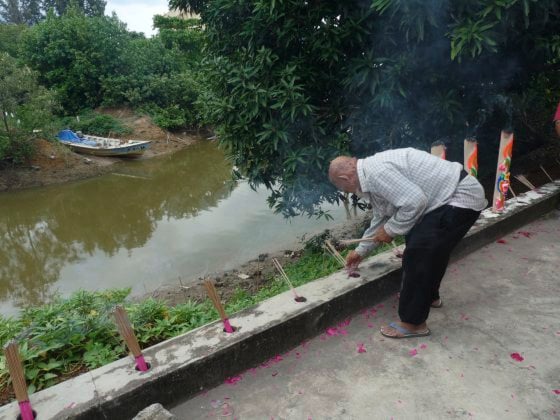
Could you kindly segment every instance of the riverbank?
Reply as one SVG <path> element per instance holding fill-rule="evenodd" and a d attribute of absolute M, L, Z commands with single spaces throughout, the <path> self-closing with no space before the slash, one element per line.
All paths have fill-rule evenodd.
<path fill-rule="evenodd" d="M 20 167 L 13 167 L 0 168 L 0 192 L 59 184 L 98 176 L 111 171 L 118 163 L 123 162 L 122 158 L 85 155 L 75 153 L 59 143 L 39 138 L 36 142 L 36 154 L 28 163 Z M 131 109 L 99 109 L 100 114 L 109 115 L 117 119 L 125 126 L 130 129 L 130 134 L 120 136 L 124 139 L 139 139 L 152 141 L 151 147 L 140 159 L 147 159 L 172 153 L 194 144 L 202 137 L 198 134 L 189 132 L 173 133 L 167 132 L 153 124 L 149 116 L 135 114 Z"/>
<path fill-rule="evenodd" d="M 126 307 L 142 347 L 148 347 L 219 319 L 200 284 L 190 287 L 182 286 L 165 288 L 141 297 L 129 298 L 129 290 L 80 291 L 67 298 L 57 299 L 50 304 L 28 309 L 15 318 L 0 318 L 0 345 L 13 338 L 24 337 L 27 344 L 21 355 L 28 372 L 34 372 L 27 377 L 31 391 L 44 389 L 121 358 L 127 353 L 115 329 L 110 312 L 115 305 L 121 304 Z M 228 313 L 232 314 L 288 290 L 288 286 L 274 269 L 271 258 L 278 258 L 296 288 L 341 269 L 340 265 L 321 248 L 325 239 L 330 238 L 336 243 L 339 238 L 358 235 L 367 221 L 367 215 L 363 214 L 344 225 L 310 238 L 297 249 L 271 254 L 262 254 L 257 258 L 231 271 L 209 275 L 213 279 Z M 7 371 L 0 354 L 0 406 L 11 401 L 14 397 L 9 385 Z M 389 246 L 383 246 L 377 252 L 384 252 Z"/>

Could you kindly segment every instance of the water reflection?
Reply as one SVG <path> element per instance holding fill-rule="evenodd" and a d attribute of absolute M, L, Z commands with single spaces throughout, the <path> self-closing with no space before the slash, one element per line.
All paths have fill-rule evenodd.
<path fill-rule="evenodd" d="M 203 143 L 171 157 L 139 162 L 128 162 L 114 169 L 117 174 L 68 185 L 0 195 L 0 301 L 10 300 L 17 306 L 44 302 L 52 296 L 51 285 L 58 280 L 62 268 L 101 251 L 110 257 L 122 249 L 130 250 L 143 246 L 154 232 L 158 221 L 164 218 L 183 218 L 195 216 L 202 210 L 216 205 L 219 200 L 229 195 L 234 186 L 230 181 L 231 168 L 225 161 L 220 151 L 211 144 Z"/>
<path fill-rule="evenodd" d="M 66 185 L 0 195 L 0 313 L 13 313 L 15 308 L 45 302 L 58 292 L 65 294 L 81 288 L 132 287 L 137 293 L 153 289 L 180 276 L 188 278 L 206 270 L 228 269 L 240 262 L 256 256 L 262 247 L 281 246 L 312 227 L 328 227 L 328 223 L 305 219 L 288 224 L 269 210 L 265 204 L 266 192 L 254 193 L 244 182 L 239 185 L 231 182 L 231 167 L 213 143 L 203 142 L 172 156 L 152 160 L 125 162 L 114 169 L 114 174 Z"/>

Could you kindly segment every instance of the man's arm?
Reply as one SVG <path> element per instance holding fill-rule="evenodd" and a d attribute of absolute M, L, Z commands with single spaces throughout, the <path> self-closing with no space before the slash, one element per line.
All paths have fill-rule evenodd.
<path fill-rule="evenodd" d="M 375 180 L 376 188 L 376 192 L 392 204 L 397 210 L 395 214 L 388 220 L 384 227 L 386 232 L 389 236 L 394 237 L 408 233 L 416 223 L 422 215 L 427 206 L 427 198 L 424 193 L 417 185 L 410 181 L 398 171 L 394 170 L 388 170 Z"/>
<path fill-rule="evenodd" d="M 376 214 L 372 219 L 368 228 L 367 228 L 361 238 L 369 238 L 373 237 L 379 228 L 385 223 L 388 218 Z M 379 243 L 375 241 L 365 241 L 359 243 L 358 248 L 357 246 L 356 251 L 362 258 L 368 253 L 379 245 Z"/>
<path fill-rule="evenodd" d="M 365 255 L 378 246 L 381 242 L 373 241 L 365 241 L 359 243 L 358 247 L 347 255 L 346 262 L 346 267 L 352 269 L 356 269 L 365 256 Z M 376 214 L 372 219 L 369 227 L 365 231 L 361 238 L 369 238 L 373 237 L 384 224 L 388 218 Z"/>

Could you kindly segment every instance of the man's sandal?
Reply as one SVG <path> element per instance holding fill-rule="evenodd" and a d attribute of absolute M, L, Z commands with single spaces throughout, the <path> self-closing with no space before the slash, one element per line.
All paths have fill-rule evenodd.
<path fill-rule="evenodd" d="M 386 337 L 391 338 L 398 339 L 405 338 L 422 337 L 427 336 L 431 334 L 430 330 L 427 328 L 423 331 L 411 331 L 399 325 L 395 322 L 393 322 L 389 324 L 389 328 L 390 327 L 397 331 L 401 334 L 396 336 L 387 334 L 383 332 L 383 329 L 381 329 L 381 334 Z"/>

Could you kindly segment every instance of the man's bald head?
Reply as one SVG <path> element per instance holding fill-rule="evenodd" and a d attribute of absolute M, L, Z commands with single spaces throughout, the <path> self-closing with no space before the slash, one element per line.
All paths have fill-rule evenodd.
<path fill-rule="evenodd" d="M 340 156 L 331 161 L 329 168 L 329 179 L 339 190 L 352 193 L 359 191 L 360 187 L 357 172 L 357 159 L 349 156 Z"/>

